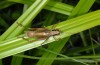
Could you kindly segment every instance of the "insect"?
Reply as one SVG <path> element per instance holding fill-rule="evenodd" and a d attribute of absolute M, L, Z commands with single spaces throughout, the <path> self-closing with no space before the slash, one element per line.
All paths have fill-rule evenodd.
<path fill-rule="evenodd" d="M 57 35 L 60 35 L 61 31 L 58 29 L 53 29 L 50 30 L 46 28 L 29 28 L 29 30 L 25 32 L 26 36 L 29 37 L 34 38 L 35 37 L 41 40 L 45 40 L 44 39 L 48 40 L 49 37 L 53 36 L 53 37 Z M 17 24 L 22 26 L 22 24 L 17 23 Z M 26 39 L 28 42 L 29 40 Z M 24 37 L 22 38 L 25 39 Z M 52 29 L 53 27 L 54 27 L 53 25 Z"/>
<path fill-rule="evenodd" d="M 54 29 L 50 30 L 46 28 L 30 28 L 30 30 L 28 31 L 26 31 L 26 36 L 31 37 L 36 37 L 40 39 L 44 39 L 50 37 L 51 36 L 55 36 L 60 34 L 60 31 L 58 29 Z"/>

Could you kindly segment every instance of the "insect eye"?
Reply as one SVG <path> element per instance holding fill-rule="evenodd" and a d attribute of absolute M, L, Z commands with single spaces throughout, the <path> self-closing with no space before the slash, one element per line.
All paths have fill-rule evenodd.
<path fill-rule="evenodd" d="M 57 31 L 55 29 L 51 31 Z"/>

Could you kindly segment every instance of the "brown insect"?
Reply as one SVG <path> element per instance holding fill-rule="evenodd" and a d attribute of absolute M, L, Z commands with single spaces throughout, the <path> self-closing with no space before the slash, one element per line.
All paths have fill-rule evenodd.
<path fill-rule="evenodd" d="M 40 39 L 45 39 L 51 37 L 51 36 L 55 36 L 60 34 L 60 31 L 58 29 L 54 29 L 50 30 L 46 28 L 30 28 L 29 31 L 26 31 L 26 36 L 31 37 L 36 37 Z"/>
<path fill-rule="evenodd" d="M 34 39 L 34 37 L 39 39 L 42 40 L 46 39 L 45 42 L 49 37 L 53 36 L 55 38 L 54 36 L 59 35 L 60 35 L 61 31 L 58 29 L 54 29 L 53 30 L 54 26 L 52 26 L 52 30 L 50 30 L 46 28 L 31 28 L 27 31 L 25 33 L 27 37 L 33 37 Z M 23 27 L 26 27 L 21 24 L 17 22 L 17 24 Z M 30 41 L 26 39 L 23 37 L 22 38 L 30 42 L 32 42 L 34 41 Z"/>

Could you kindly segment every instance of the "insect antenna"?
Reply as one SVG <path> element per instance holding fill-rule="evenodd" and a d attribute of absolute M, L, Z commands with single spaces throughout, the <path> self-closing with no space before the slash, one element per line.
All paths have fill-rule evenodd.
<path fill-rule="evenodd" d="M 17 37 L 20 38 L 21 38 L 31 43 L 35 41 L 36 40 L 29 41 L 31 40 L 29 40 L 23 36 L 21 37 Z M 25 26 L 20 23 L 16 22 L 19 26 L 24 28 L 25 29 L 29 29 L 29 28 Z M 24 32 L 26 32 L 25 30 Z"/>

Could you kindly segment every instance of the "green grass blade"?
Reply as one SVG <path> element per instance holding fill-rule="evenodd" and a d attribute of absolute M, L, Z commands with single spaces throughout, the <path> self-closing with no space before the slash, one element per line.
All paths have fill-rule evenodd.
<path fill-rule="evenodd" d="M 61 51 L 65 44 L 64 42 L 69 39 L 63 39 L 56 42 L 52 43 L 51 42 L 51 47 L 50 45 L 48 49 L 53 51 L 54 52 L 60 53 L 59 52 Z M 38 63 L 35 65 L 42 65 L 40 64 L 47 65 L 45 64 L 51 65 L 55 59 L 48 60 L 42 59 L 40 59 Z M 41 58 L 56 58 L 58 56 L 55 54 L 53 54 L 49 52 L 45 52 Z M 62 44 L 61 45 L 61 43 L 62 43 Z"/>
<path fill-rule="evenodd" d="M 21 65 L 23 60 L 23 57 L 19 57 L 13 56 L 11 62 L 11 64 L 9 65 Z M 24 5 L 23 9 L 23 13 L 27 10 L 28 6 L 26 5 Z M 24 55 L 24 51 L 23 53 L 19 53 L 23 55 Z"/>
<path fill-rule="evenodd" d="M 55 56 L 54 56 L 54 53 L 57 56 L 58 55 L 64 58 L 69 59 L 79 63 L 78 62 L 85 65 L 88 65 L 87 63 L 81 62 L 80 60 L 77 60 L 77 59 L 72 58 L 62 54 L 60 54 L 54 51 L 52 51 L 44 48 L 38 48 L 40 49 L 49 52 L 49 53 L 52 53 L 53 55 L 52 57 L 49 57 L 49 58 L 54 58 Z M 43 65 L 46 65 L 47 63 L 41 63 L 38 65 L 43 64 Z M 48 56 L 42 57 L 45 58 L 48 57 Z M 50 64 L 51 62 L 47 64 Z M 48 54 L 49 56 L 50 54 Z M 50 59 L 49 61 L 51 61 Z M 61 46 L 62 47 L 62 46 Z M 47 54 L 46 55 L 47 55 Z M 54 56 L 54 57 L 53 56 Z M 53 59 L 54 60 L 54 59 Z"/>
<path fill-rule="evenodd" d="M 22 23 L 22 25 L 26 26 L 31 23 L 30 23 L 40 11 L 46 5 L 47 1 L 44 1 L 42 2 L 41 0 L 36 1 L 35 3 L 33 3 L 33 5 L 17 21 L 15 21 L 15 23 L 4 33 L 0 37 L 0 41 L 1 41 L 7 38 L 15 37 L 14 36 L 19 35 L 24 29 L 24 28 L 19 26 L 16 22 L 18 22 L 18 23 Z M 8 37 L 9 34 L 10 36 Z M 16 33 L 17 31 L 18 33 Z M 11 32 L 12 34 L 10 34 Z M 42 3 L 40 4 L 40 3 Z M 38 7 L 37 6 L 38 6 Z M 37 8 L 36 8 L 37 7 Z M 36 9 L 35 8 L 36 8 Z M 23 23 L 22 23 L 23 22 Z M 16 30 L 15 29 L 16 29 Z M 15 31 L 14 31 L 15 30 Z M 19 31 L 19 32 L 18 32 Z M 13 33 L 12 33 L 13 32 Z"/>
<path fill-rule="evenodd" d="M 44 10 L 45 9 L 56 12 L 66 15 L 70 15 L 73 8 L 73 7 L 67 4 L 62 3 L 60 2 L 52 1 L 50 2 L 49 2 L 48 6 L 45 6 Z"/>
<path fill-rule="evenodd" d="M 89 11 L 89 10 L 95 1 L 96 0 L 90 0 L 92 1 L 88 0 L 87 1 L 83 0 L 80 0 L 79 2 L 73 11 L 69 18 L 73 18 L 73 17 L 81 15 Z"/>
<path fill-rule="evenodd" d="M 25 18 L 21 24 L 24 26 L 25 26 L 29 25 L 36 16 L 41 10 L 42 8 L 43 10 L 43 8 L 49 0 L 42 0 L 44 1 L 40 0 L 36 1 L 40 3 L 37 4 L 37 7 L 33 5 L 31 6 L 36 7 L 30 14 L 26 19 Z M 18 26 L 15 31 L 12 31 L 14 32 L 10 35 L 11 36 L 7 38 L 11 38 L 12 36 L 16 36 L 20 34 L 22 31 L 23 29 L 24 31 L 24 28 L 20 26 Z M 16 35 L 17 30 L 18 32 Z M 17 22 L 16 20 L 15 24 Z M 31 7 L 30 6 L 30 8 L 31 8 Z"/>
<path fill-rule="evenodd" d="M 68 51 L 67 55 L 71 55 L 81 52 L 92 50 L 91 46 L 87 46 L 85 47 L 80 47 L 73 50 Z M 98 47 L 100 47 L 96 44 L 95 44 L 92 46 L 96 49 Z"/>
<path fill-rule="evenodd" d="M 11 35 L 9 34 L 14 31 L 18 26 L 19 25 L 15 23 L 17 22 L 21 22 L 19 23 L 23 22 L 24 19 L 31 13 L 32 9 L 33 8 L 34 9 L 36 7 L 30 7 L 18 20 L 10 27 L 7 31 L 0 36 L 0 41 L 1 41 L 7 38 L 9 36 L 7 35 Z M 37 2 L 33 4 L 33 5 L 37 5 Z"/>
<path fill-rule="evenodd" d="M 45 9 L 59 13 L 67 15 L 70 15 L 72 10 L 73 10 L 73 6 L 66 4 L 56 1 L 49 1 L 48 4 L 43 8 Z M 7 0 L 10 1 L 20 3 L 29 5 L 33 3 L 31 2 L 34 2 L 34 0 L 33 1 L 31 0 L 25 1 L 27 0 L 19 0 L 21 1 L 17 0 Z"/>
<path fill-rule="evenodd" d="M 88 12 L 89 9 L 89 10 L 93 3 L 94 3 L 94 0 L 90 2 L 88 2 L 89 0 L 88 1 L 84 1 L 84 0 L 79 1 L 78 5 L 75 7 L 75 9 L 72 11 L 72 13 L 69 18 L 75 17 L 77 15 Z M 51 65 L 51 63 L 53 62 L 53 60 L 49 61 L 48 60 L 41 60 L 37 63 L 37 65 L 40 65 L 43 64 L 43 65 Z M 56 55 L 54 57 L 52 53 L 51 56 L 49 56 L 50 55 L 49 52 L 45 53 L 44 56 L 42 57 L 43 58 L 43 57 L 50 57 L 50 58 L 52 57 L 55 58 L 56 57 Z M 58 50 L 57 47 L 59 48 L 59 46 L 55 46 L 59 44 L 57 42 L 54 47 L 56 47 L 55 49 L 57 49 Z M 63 48 L 63 46 L 66 44 L 63 44 L 62 48 Z M 62 43 L 66 43 L 66 41 Z M 85 9 L 84 11 L 83 9 Z M 48 55 L 46 56 L 46 54 Z M 60 49 L 59 52 L 60 52 Z M 84 2 L 83 1 L 84 1 Z M 84 4 L 85 3 L 85 4 Z M 88 5 L 88 6 L 87 6 Z M 78 10 L 78 11 L 77 11 Z M 68 39 L 68 38 L 67 39 Z M 48 54 L 47 53 L 48 53 Z"/>
<path fill-rule="evenodd" d="M 19 57 L 13 56 L 12 60 L 11 65 L 21 65 L 22 63 L 23 57 Z M 25 52 L 21 53 L 19 54 L 25 54 L 23 53 Z"/>
<path fill-rule="evenodd" d="M 81 15 L 89 11 L 89 10 L 95 1 L 96 0 L 90 0 L 92 1 L 88 0 L 86 1 L 84 0 L 80 0 L 79 2 L 73 11 L 71 15 L 72 16 L 68 18 L 73 18 L 73 17 Z M 88 46 L 87 45 L 84 33 L 82 32 L 80 32 L 81 40 L 82 38 L 83 44 L 84 46 Z M 88 52 L 87 50 L 86 52 Z"/>
<path fill-rule="evenodd" d="M 43 23 L 43 26 L 48 26 L 53 23 L 53 21 L 55 18 L 56 14 L 54 12 L 50 12 L 46 15 L 46 19 Z"/>
<path fill-rule="evenodd" d="M 73 58 L 78 60 L 82 62 L 92 63 L 96 61 L 93 60 L 93 58 L 99 61 L 100 60 L 99 57 L 100 59 L 100 54 L 99 54 L 95 56 L 92 55 L 84 56 L 71 57 L 67 58 L 60 57 L 54 58 L 46 58 L 36 57 L 25 55 L 17 54 L 19 55 L 15 55 L 13 56 L 21 57 L 29 59 L 37 59 L 50 60 L 54 59 L 57 60 L 64 60 L 69 61 L 69 58 Z M 87 59 L 90 58 L 91 58 L 91 60 Z M 44 51 L 45 51 L 45 50 L 44 49 Z M 47 51 L 48 53 L 48 50 Z"/>
<path fill-rule="evenodd" d="M 46 18 L 46 20 L 45 20 L 43 25 L 46 26 L 47 26 L 53 23 L 54 18 L 55 20 L 56 13 L 50 12 L 49 12 Z M 44 65 L 44 63 L 48 64 L 46 65 L 50 64 L 49 59 L 48 61 L 47 59 L 46 61 L 42 59 L 40 59 L 37 63 L 36 65 L 43 64 Z M 56 55 L 52 54 L 53 55 L 49 56 L 50 54 L 46 52 L 44 53 L 43 54 L 41 58 L 47 57 L 48 55 L 48 58 L 52 56 L 54 57 Z M 49 49 L 53 47 L 55 47 L 53 46 L 57 44 L 54 42 L 52 46 L 49 46 Z M 53 60 L 52 58 L 51 63 Z M 49 63 L 45 63 L 47 62 L 49 62 Z M 55 24 L 54 26 L 56 26 Z M 52 29 L 52 28 L 51 27 L 51 29 Z M 59 49 L 60 49 L 60 48 L 59 47 Z"/>
<path fill-rule="evenodd" d="M 37 5 L 41 3 L 41 1 L 42 0 L 39 0 L 37 1 L 33 4 L 34 5 L 30 7 L 26 12 L 26 13 L 21 16 L 16 22 L 21 22 L 19 23 L 23 22 L 23 20 L 27 18 L 30 13 L 33 12 L 36 14 L 32 15 L 35 17 L 43 7 L 44 5 L 45 7 L 45 5 L 46 0 L 42 2 L 42 5 L 38 6 L 41 8 L 35 9 L 33 8 L 36 8 Z M 2 41 L 8 37 L 9 38 L 13 37 L 19 34 L 20 33 L 16 33 L 13 35 L 9 35 L 12 31 L 17 30 L 15 28 L 19 25 L 15 23 L 11 26 L 13 27 L 11 27 L 1 36 L 0 37 L 0 41 Z M 37 12 L 32 11 L 34 10 Z M 39 10 L 37 11 L 35 10 Z M 20 31 L 22 31 L 21 29 Z M 32 20 L 32 19 L 31 18 L 31 20 Z M 30 20 L 30 22 L 31 22 L 31 21 Z M 43 3 L 44 3 L 44 4 L 43 4 Z"/>
<path fill-rule="evenodd" d="M 95 1 L 96 0 L 93 0 L 89 1 L 91 0 L 84 1 L 86 0 L 81 0 L 77 5 L 72 13 L 71 17 L 72 16 L 74 16 L 72 15 L 77 16 L 83 14 L 89 11 L 89 10 Z M 84 46 L 87 46 L 87 44 L 84 33 L 82 32 L 80 32 L 80 35 Z M 88 52 L 87 50 L 86 52 Z M 85 3 L 85 4 L 84 5 L 84 3 Z M 78 11 L 78 9 L 79 9 L 79 10 Z M 77 14 L 76 15 L 76 13 L 77 13 Z"/>
<path fill-rule="evenodd" d="M 92 50 L 94 57 L 96 56 L 96 52 L 95 51 L 93 42 L 92 37 L 91 31 L 89 30 L 90 37 Z M 98 65 L 98 61 L 95 61 L 95 64 Z M 96 60 L 95 58 L 94 60 Z"/>

